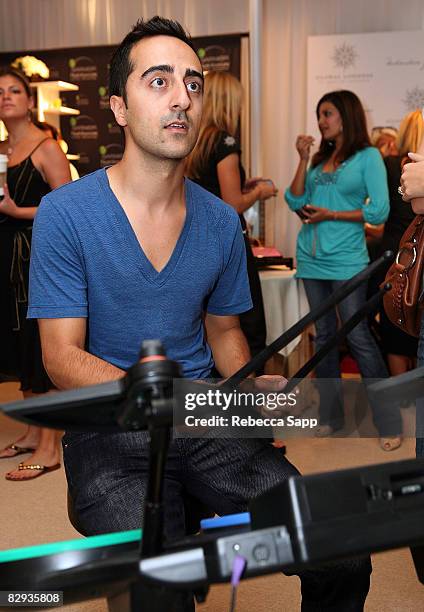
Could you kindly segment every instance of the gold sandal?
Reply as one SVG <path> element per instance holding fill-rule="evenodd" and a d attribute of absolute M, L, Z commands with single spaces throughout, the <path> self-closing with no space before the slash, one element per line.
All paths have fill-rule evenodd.
<path fill-rule="evenodd" d="M 11 458 L 15 457 L 21 454 L 29 453 L 33 453 L 36 449 L 32 448 L 21 447 L 15 444 L 11 444 L 4 448 L 0 452 L 11 450 L 15 452 L 12 455 L 0 456 L 0 459 L 4 459 Z"/>
<path fill-rule="evenodd" d="M 10 477 L 9 474 L 6 474 L 5 479 L 12 481 L 21 481 L 32 480 L 47 473 L 57 470 L 61 467 L 60 463 L 48 467 L 40 464 L 31 464 L 25 465 L 22 461 L 18 466 L 18 471 L 29 470 L 38 471 L 41 473 L 31 475 L 23 478 Z"/>

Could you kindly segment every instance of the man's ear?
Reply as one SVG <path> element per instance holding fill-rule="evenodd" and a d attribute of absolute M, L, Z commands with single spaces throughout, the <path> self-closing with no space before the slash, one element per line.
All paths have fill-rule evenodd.
<path fill-rule="evenodd" d="M 115 119 L 119 126 L 123 127 L 127 126 L 127 122 L 126 118 L 127 108 L 123 98 L 119 96 L 114 95 L 110 97 L 110 106 L 113 113 L 115 117 Z"/>

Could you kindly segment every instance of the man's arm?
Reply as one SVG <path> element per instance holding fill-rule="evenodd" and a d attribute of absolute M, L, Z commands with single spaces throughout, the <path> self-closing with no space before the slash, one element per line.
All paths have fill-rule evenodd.
<path fill-rule="evenodd" d="M 39 326 L 44 366 L 51 380 L 58 389 L 63 390 L 87 386 L 119 379 L 125 375 L 124 371 L 97 357 L 85 351 L 86 325 L 86 318 L 60 318 L 58 319 L 39 319 Z"/>
<path fill-rule="evenodd" d="M 220 316 L 207 313 L 205 317 L 205 325 L 208 343 L 211 348 L 216 367 L 220 373 L 222 377 L 227 378 L 236 372 L 250 360 L 250 351 L 245 337 L 240 327 L 238 316 Z"/>

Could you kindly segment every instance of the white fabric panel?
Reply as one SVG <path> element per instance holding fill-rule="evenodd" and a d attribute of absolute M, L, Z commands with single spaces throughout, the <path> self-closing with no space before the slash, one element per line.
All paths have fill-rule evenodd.
<path fill-rule="evenodd" d="M 286 269 L 285 266 L 276 266 L 275 269 L 263 270 L 259 272 L 263 297 L 267 331 L 267 346 L 280 336 L 283 330 L 287 330 L 297 323 L 299 320 L 309 312 L 309 307 L 304 289 L 303 282 L 294 278 L 295 271 Z M 287 358 L 299 343 L 303 336 L 299 335 L 283 349 L 278 352 Z"/>
<path fill-rule="evenodd" d="M 139 17 L 149 18 L 157 14 L 181 21 L 193 36 L 197 36 L 228 33 L 248 32 L 248 12 L 249 0 L 198 0 L 15 0 L 0 0 L 0 52 L 27 49 L 45 49 L 92 45 L 114 44 L 120 41 Z"/>

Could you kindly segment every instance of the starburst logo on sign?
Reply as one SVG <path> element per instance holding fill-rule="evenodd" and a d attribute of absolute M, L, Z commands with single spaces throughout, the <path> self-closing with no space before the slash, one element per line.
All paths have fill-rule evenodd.
<path fill-rule="evenodd" d="M 336 46 L 332 55 L 332 59 L 336 67 L 346 70 L 347 68 L 354 67 L 357 56 L 354 46 L 346 43 Z"/>
<path fill-rule="evenodd" d="M 403 101 L 406 106 L 408 111 L 414 111 L 415 109 L 424 107 L 424 88 L 416 86 L 406 91 L 406 95 Z"/>

